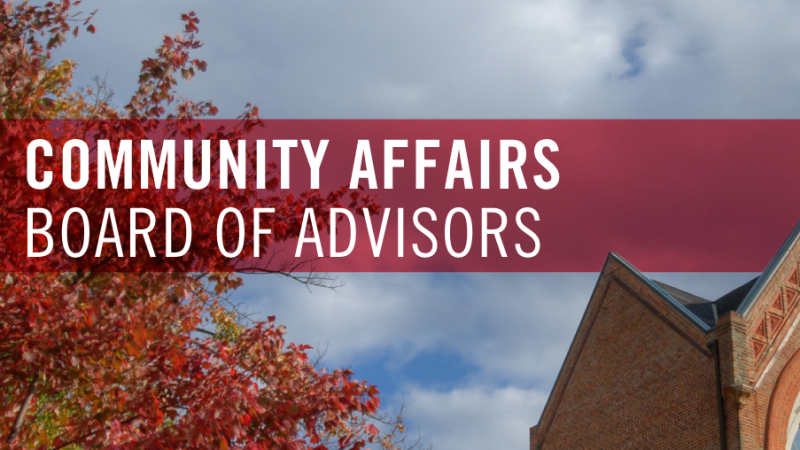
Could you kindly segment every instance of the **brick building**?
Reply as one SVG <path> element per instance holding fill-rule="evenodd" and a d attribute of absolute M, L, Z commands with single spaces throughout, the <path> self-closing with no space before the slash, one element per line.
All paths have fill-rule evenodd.
<path fill-rule="evenodd" d="M 540 420 L 530 431 L 531 450 L 600 449 L 783 450 L 800 448 L 800 340 L 800 223 L 759 276 L 712 302 L 647 277 L 616 254 L 608 257 Z"/>

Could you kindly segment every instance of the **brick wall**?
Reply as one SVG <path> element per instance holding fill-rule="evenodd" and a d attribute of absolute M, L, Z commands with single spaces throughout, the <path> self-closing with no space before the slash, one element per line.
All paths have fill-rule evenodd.
<path fill-rule="evenodd" d="M 588 310 L 539 426 L 531 430 L 531 447 L 544 450 L 579 449 L 655 449 L 718 450 L 721 446 L 714 360 L 705 346 L 706 336 L 695 329 L 673 308 L 658 298 L 626 271 L 612 268 L 603 275 Z"/>
<path fill-rule="evenodd" d="M 734 311 L 719 320 L 714 329 L 706 334 L 657 293 L 630 268 L 614 258 L 608 260 L 538 425 L 531 429 L 531 450 L 590 449 L 675 449 L 708 450 L 721 448 L 718 388 L 713 353 L 718 351 L 720 370 L 720 389 L 725 397 L 723 407 L 726 448 L 730 450 L 785 450 L 789 420 L 795 400 L 800 394 L 800 244 L 795 243 L 784 255 L 769 281 L 743 316 Z M 706 346 L 711 341 L 717 342 L 715 348 Z"/>

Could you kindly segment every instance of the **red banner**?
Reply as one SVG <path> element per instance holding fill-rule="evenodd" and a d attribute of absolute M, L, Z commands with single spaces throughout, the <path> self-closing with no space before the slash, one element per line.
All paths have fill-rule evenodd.
<path fill-rule="evenodd" d="M 732 120 L 269 120 L 258 124 L 213 120 L 200 122 L 97 122 L 3 123 L 3 234 L 0 249 L 5 271 L 79 270 L 134 271 L 278 270 L 355 271 L 448 271 L 567 272 L 599 270 L 608 252 L 616 251 L 644 271 L 760 271 L 799 218 L 797 173 L 800 159 L 795 143 L 800 132 L 800 121 Z M 337 231 L 336 246 L 331 248 L 329 230 L 332 207 Z M 160 159 L 171 141 L 175 160 Z M 154 187 L 159 164 L 163 164 L 160 190 Z M 203 162 L 208 162 L 208 183 L 203 187 Z M 191 179 L 187 185 L 187 160 L 192 160 Z M 203 160 L 203 140 L 207 140 L 208 161 Z M 187 219 L 191 222 L 191 240 L 187 240 Z M 176 188 L 167 187 L 172 173 Z"/>

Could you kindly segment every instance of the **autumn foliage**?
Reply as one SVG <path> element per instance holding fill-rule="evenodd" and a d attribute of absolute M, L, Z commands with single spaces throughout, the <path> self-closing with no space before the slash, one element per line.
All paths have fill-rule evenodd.
<path fill-rule="evenodd" d="M 8 271 L 0 280 L 0 448 L 18 449 L 161 448 L 202 449 L 359 449 L 372 442 L 392 449 L 400 423 L 382 437 L 370 419 L 380 406 L 377 388 L 355 379 L 349 370 L 320 371 L 309 359 L 307 346 L 286 343 L 284 330 L 272 317 L 262 322 L 242 316 L 225 297 L 242 282 L 233 272 L 196 273 L 177 270 L 136 274 L 103 270 L 110 259 L 101 257 L 91 269 L 63 272 Z M 199 21 L 193 12 L 183 15 L 184 32 L 164 38 L 154 57 L 143 61 L 136 92 L 122 109 L 113 108 L 104 95 L 105 87 L 74 89 L 71 84 L 75 62 L 51 60 L 51 51 L 81 32 L 93 33 L 92 16 L 73 13 L 76 2 L 63 1 L 39 7 L 0 1 L 0 141 L 0 199 L 3 227 L 24 218 L 23 206 L 33 201 L 50 207 L 56 217 L 71 205 L 100 209 L 96 199 L 53 189 L 42 191 L 36 199 L 22 198 L 17 188 L 24 175 L 24 143 L 34 135 L 55 141 L 77 133 L 136 140 L 167 123 L 168 132 L 201 134 L 211 139 L 237 139 L 260 124 L 257 108 L 248 105 L 233 128 L 208 130 L 197 124 L 196 118 L 212 116 L 218 111 L 210 102 L 196 102 L 174 94 L 179 77 L 188 80 L 207 65 L 190 54 L 202 44 L 196 39 Z M 321 210 L 342 206 L 378 208 L 370 199 L 341 190 L 329 193 L 310 192 L 297 196 L 272 192 L 269 199 L 280 211 L 274 217 L 280 231 L 271 237 L 277 241 L 296 237 L 300 219 L 297 211 L 308 206 Z M 253 193 L 233 190 L 225 195 L 211 197 L 199 195 L 181 199 L 183 206 L 217 212 L 227 205 L 247 205 Z M 26 263 L 11 238 L 0 242 L 4 268 Z M 129 194 L 109 191 L 103 201 L 114 204 L 130 202 Z M 148 201 L 167 207 L 177 199 L 163 195 Z M 266 272 L 285 272 L 285 266 Z"/>

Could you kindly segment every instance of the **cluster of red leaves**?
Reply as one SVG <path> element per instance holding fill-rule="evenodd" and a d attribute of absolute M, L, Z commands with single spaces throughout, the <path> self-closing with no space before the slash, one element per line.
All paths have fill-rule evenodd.
<path fill-rule="evenodd" d="M 11 430 L 27 392 L 34 393 L 27 413 L 29 417 L 12 440 L 12 448 L 63 448 L 77 443 L 76 448 L 211 448 L 282 449 L 318 448 L 316 444 L 338 435 L 337 448 L 359 448 L 362 434 L 377 433 L 365 423 L 353 423 L 354 414 L 374 412 L 378 405 L 376 388 L 353 380 L 349 371 L 319 372 L 308 362 L 305 346 L 285 345 L 283 328 L 275 326 L 274 319 L 242 328 L 228 322 L 229 316 L 206 288 L 211 285 L 222 291 L 237 281 L 226 275 L 213 274 L 202 277 L 162 273 L 134 274 L 101 274 L 43 274 L 5 278 L 0 303 L 0 354 L 5 362 L 0 370 L 0 385 L 5 392 L 0 404 L 2 430 Z M 212 335 L 197 333 L 209 319 L 218 325 Z"/>
<path fill-rule="evenodd" d="M 111 259 L 100 257 L 93 267 L 76 272 L 26 272 L 0 276 L 0 430 L 3 434 L 0 448 L 29 449 L 136 448 L 357 449 L 376 439 L 378 432 L 366 418 L 380 406 L 375 387 L 353 379 L 348 370 L 319 371 L 308 361 L 307 346 L 286 345 L 283 328 L 270 320 L 243 324 L 222 297 L 242 282 L 232 273 L 193 273 L 179 270 L 157 273 L 113 273 L 102 269 Z M 199 21 L 192 12 L 183 16 L 184 33 L 164 39 L 154 58 L 144 60 L 137 91 L 123 112 L 69 89 L 74 63 L 51 64 L 50 51 L 83 28 L 93 33 L 89 19 L 71 13 L 75 4 L 66 0 L 39 7 L 0 1 L 0 198 L 3 210 L 0 227 L 8 231 L 12 222 L 25 220 L 24 209 L 34 203 L 46 206 L 58 220 L 68 206 L 80 206 L 96 217 L 104 206 L 142 203 L 136 191 L 109 190 L 101 202 L 78 191 L 64 192 L 57 183 L 33 197 L 19 193 L 24 175 L 24 149 L 31 136 L 46 137 L 56 144 L 64 136 L 101 136 L 107 139 L 141 139 L 158 129 L 168 133 L 236 140 L 260 124 L 256 108 L 248 107 L 235 128 L 206 130 L 194 119 L 217 113 L 211 102 L 198 103 L 175 97 L 176 74 L 188 79 L 207 64 L 191 57 L 189 51 L 200 46 L 195 37 Z M 296 197 L 275 193 L 267 201 L 277 208 L 273 238 L 280 241 L 298 235 L 302 208 L 330 209 L 349 197 L 344 189 L 324 195 L 314 191 Z M 214 214 L 224 207 L 253 205 L 253 194 L 248 190 L 231 190 L 224 195 L 207 196 L 197 193 L 181 199 L 181 207 Z M 19 237 L 3 236 L 0 247 L 6 267 L 22 268 L 27 261 L 19 251 Z M 179 200 L 168 195 L 147 199 L 149 208 L 164 208 Z M 377 208 L 370 198 L 356 195 L 350 206 Z M 53 118 L 89 118 L 79 122 L 47 122 Z"/>

